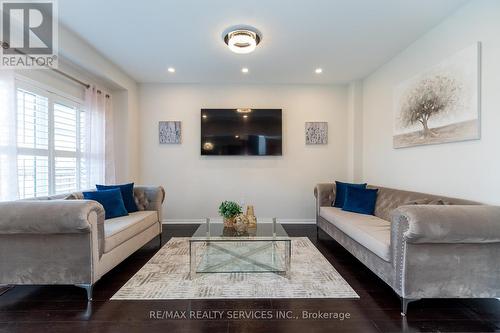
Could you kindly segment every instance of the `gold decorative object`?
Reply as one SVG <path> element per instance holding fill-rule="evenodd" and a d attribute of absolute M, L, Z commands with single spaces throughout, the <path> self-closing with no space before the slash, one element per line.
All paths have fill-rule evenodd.
<path fill-rule="evenodd" d="M 248 222 L 248 226 L 249 228 L 253 228 L 256 227 L 257 220 L 254 213 L 254 207 L 251 205 L 249 205 L 248 207 L 247 205 L 246 216 Z"/>
<path fill-rule="evenodd" d="M 238 235 L 242 235 L 246 234 L 248 224 L 248 220 L 246 216 L 247 215 L 240 214 L 235 217 L 235 221 L 234 228 L 235 228 Z"/>
<path fill-rule="evenodd" d="M 245 225 L 248 224 L 248 220 L 246 215 L 242 214 L 238 214 L 235 218 L 235 224 L 241 224 Z"/>
<path fill-rule="evenodd" d="M 229 237 L 233 237 L 237 235 L 237 232 L 234 227 L 226 227 L 226 225 L 223 229 L 223 236 Z"/>
<path fill-rule="evenodd" d="M 235 218 L 237 217 L 234 217 L 230 218 L 224 218 L 224 227 L 231 228 L 233 228 L 235 223 Z"/>
<path fill-rule="evenodd" d="M 248 227 L 251 228 L 255 228 L 257 223 L 257 220 L 255 216 L 252 216 L 247 219 L 249 220 Z"/>
<path fill-rule="evenodd" d="M 235 224 L 234 228 L 236 232 L 237 236 L 244 236 L 248 235 L 247 228 L 247 224 L 245 224 L 241 222 Z"/>
<path fill-rule="evenodd" d="M 246 211 L 246 215 L 249 216 L 255 216 L 254 211 L 254 209 L 253 205 L 248 205 Z"/>

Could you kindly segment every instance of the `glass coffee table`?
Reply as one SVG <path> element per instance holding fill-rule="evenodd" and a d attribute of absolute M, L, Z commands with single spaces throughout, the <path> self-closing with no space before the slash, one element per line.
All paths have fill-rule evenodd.
<path fill-rule="evenodd" d="M 291 252 L 291 240 L 281 224 L 277 223 L 275 218 L 272 223 L 258 222 L 255 227 L 239 228 L 226 228 L 223 223 L 211 222 L 209 218 L 199 227 L 190 239 L 190 275 L 192 280 L 199 273 L 219 273 L 250 272 L 254 273 L 263 272 L 272 272 L 289 277 Z"/>

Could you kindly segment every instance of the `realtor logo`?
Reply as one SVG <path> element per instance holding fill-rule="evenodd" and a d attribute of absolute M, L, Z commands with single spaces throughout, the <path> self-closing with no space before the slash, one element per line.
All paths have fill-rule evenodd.
<path fill-rule="evenodd" d="M 1 1 L 2 20 L 1 25 L 1 57 L 0 68 L 12 68 L 16 69 L 23 68 L 53 68 L 57 67 L 57 42 L 58 36 L 57 5 L 54 0 L 34 0 L 30 1 L 8 0 Z"/>

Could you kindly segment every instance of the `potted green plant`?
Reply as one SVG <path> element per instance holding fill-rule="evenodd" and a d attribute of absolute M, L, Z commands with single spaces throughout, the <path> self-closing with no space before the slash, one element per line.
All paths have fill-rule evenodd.
<path fill-rule="evenodd" d="M 225 201 L 220 204 L 218 211 L 219 213 L 223 218 L 224 220 L 224 226 L 227 227 L 233 227 L 235 222 L 235 217 L 238 215 L 242 213 L 242 207 L 238 204 L 236 202 L 230 201 Z"/>

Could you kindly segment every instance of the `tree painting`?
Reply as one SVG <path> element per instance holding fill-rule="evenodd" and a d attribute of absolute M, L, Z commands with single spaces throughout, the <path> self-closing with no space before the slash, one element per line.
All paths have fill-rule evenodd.
<path fill-rule="evenodd" d="M 420 80 L 408 94 L 402 106 L 401 114 L 402 116 L 402 121 L 405 126 L 410 126 L 419 123 L 423 127 L 423 137 L 432 137 L 438 134 L 429 127 L 428 122 L 431 117 L 447 112 L 457 104 L 460 91 L 460 85 L 455 79 L 442 75 L 437 75 L 432 77 Z"/>
<path fill-rule="evenodd" d="M 394 124 L 393 147 L 399 148 L 480 139 L 480 123 L 479 119 L 480 105 L 479 79 L 480 75 L 479 58 L 479 44 L 475 43 L 443 59 L 419 73 L 400 82 L 393 89 L 394 115 Z"/>

